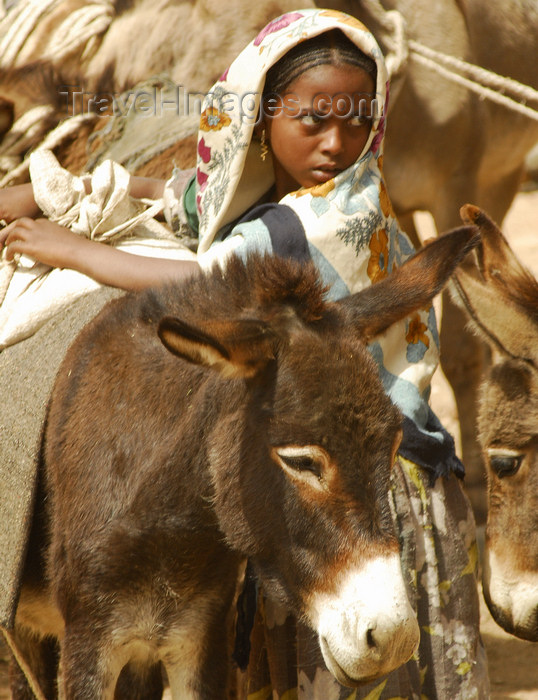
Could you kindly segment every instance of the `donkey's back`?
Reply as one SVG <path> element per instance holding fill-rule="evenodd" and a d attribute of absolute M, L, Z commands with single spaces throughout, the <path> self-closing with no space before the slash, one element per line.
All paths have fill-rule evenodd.
<path fill-rule="evenodd" d="M 418 627 L 405 590 L 388 499 L 391 466 L 400 438 L 401 417 L 384 392 L 366 342 L 432 299 L 475 238 L 473 228 L 462 228 L 430 245 L 383 282 L 337 303 L 327 303 L 315 268 L 276 258 L 254 256 L 244 264 L 238 259 L 204 277 L 115 300 L 83 331 L 65 356 L 52 397 L 44 441 L 44 474 L 40 502 L 46 523 L 37 518 L 29 561 L 47 561 L 46 571 L 29 568 L 17 616 L 17 636 L 30 660 L 38 658 L 33 631 L 60 638 L 65 700 L 113 698 L 120 674 L 151 673 L 161 661 L 166 667 L 173 698 L 222 699 L 227 677 L 229 640 L 227 623 L 242 560 L 248 556 L 267 593 L 307 621 L 317 633 L 326 664 L 340 683 L 353 686 L 391 671 L 409 658 L 418 643 Z M 131 688 L 124 697 L 138 697 Z"/>

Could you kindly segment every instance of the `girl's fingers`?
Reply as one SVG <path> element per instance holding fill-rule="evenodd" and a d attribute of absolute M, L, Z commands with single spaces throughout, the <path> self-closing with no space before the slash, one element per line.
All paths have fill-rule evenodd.
<path fill-rule="evenodd" d="M 19 251 L 14 249 L 13 245 L 8 245 L 4 247 L 4 260 L 7 262 L 11 262 Z"/>
<path fill-rule="evenodd" d="M 12 236 L 6 243 L 4 247 L 4 256 L 5 260 L 9 261 L 13 261 L 15 254 L 24 254 L 24 240 Z"/>
<path fill-rule="evenodd" d="M 5 228 L 0 231 L 0 241 L 4 242 L 12 240 L 15 235 L 18 238 L 30 232 L 35 223 L 34 220 L 25 217 L 16 220 L 7 225 Z"/>
<path fill-rule="evenodd" d="M 10 233 L 13 228 L 13 223 L 9 224 L 1 229 L 0 230 L 0 245 L 4 245 Z"/>
<path fill-rule="evenodd" d="M 5 249 L 4 258 L 8 261 L 13 260 L 14 255 L 18 253 L 22 255 L 25 251 L 26 236 L 28 231 L 27 220 L 21 219 L 13 222 L 0 231 L 0 246 Z"/>

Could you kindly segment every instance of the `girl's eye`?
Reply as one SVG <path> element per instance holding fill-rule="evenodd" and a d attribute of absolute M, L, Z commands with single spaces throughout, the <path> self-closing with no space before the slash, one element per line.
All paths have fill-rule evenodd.
<path fill-rule="evenodd" d="M 363 126 L 368 124 L 369 125 L 371 121 L 371 118 L 365 115 L 355 115 L 350 118 L 349 123 L 353 126 Z"/>
<path fill-rule="evenodd" d="M 302 124 L 306 126 L 313 126 L 317 125 L 321 122 L 321 118 L 317 115 L 312 113 L 313 114 L 306 114 L 300 115 L 300 119 Z"/>

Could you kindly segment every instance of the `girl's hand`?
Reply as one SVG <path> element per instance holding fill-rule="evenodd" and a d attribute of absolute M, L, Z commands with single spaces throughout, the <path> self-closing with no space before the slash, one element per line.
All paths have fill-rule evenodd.
<path fill-rule="evenodd" d="M 9 261 L 17 254 L 23 254 L 35 260 L 57 268 L 68 268 L 85 274 L 101 284 L 112 286 L 127 290 L 142 289 L 160 284 L 167 280 L 172 280 L 184 278 L 200 270 L 198 263 L 192 259 L 184 260 L 177 260 L 134 255 L 111 246 L 78 235 L 63 227 L 44 218 L 36 219 L 22 218 L 16 220 L 0 231 L 0 251 L 5 250 L 5 257 Z"/>
<path fill-rule="evenodd" d="M 4 220 L 9 223 L 22 217 L 35 217 L 40 216 L 41 212 L 35 201 L 33 190 L 31 183 L 25 183 L 0 190 L 0 220 Z"/>
<path fill-rule="evenodd" d="M 44 218 L 34 219 L 24 217 L 14 221 L 0 231 L 0 248 L 5 248 L 5 257 L 8 261 L 12 260 L 16 254 L 23 254 L 39 262 L 55 267 L 75 267 L 88 241 L 67 229 Z"/>

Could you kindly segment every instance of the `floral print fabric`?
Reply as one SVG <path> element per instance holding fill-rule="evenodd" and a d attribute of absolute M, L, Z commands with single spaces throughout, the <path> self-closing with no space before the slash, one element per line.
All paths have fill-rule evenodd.
<path fill-rule="evenodd" d="M 352 166 L 324 184 L 290 193 L 279 202 L 295 211 L 303 225 L 314 260 L 332 286 L 332 297 L 355 292 L 384 278 L 414 252 L 410 242 L 398 226 L 382 175 L 385 110 L 388 97 L 388 78 L 382 54 L 372 35 L 360 22 L 343 13 L 327 10 L 301 10 L 284 15 L 270 23 L 241 53 L 206 96 L 200 123 L 196 177 L 200 243 L 198 249 L 201 265 L 206 257 L 211 262 L 249 245 L 245 229 L 235 228 L 228 240 L 220 242 L 224 231 L 229 235 L 231 225 L 267 193 L 274 181 L 271 158 L 261 159 L 261 146 L 254 133 L 266 71 L 298 42 L 336 28 L 345 33 L 362 51 L 375 60 L 377 66 L 376 105 L 373 109 L 371 132 L 362 154 Z M 420 427 L 424 427 L 427 417 L 427 398 L 431 377 L 438 363 L 437 329 L 433 307 L 416 313 L 414 320 L 402 321 L 377 340 L 374 356 L 382 365 L 385 388 L 399 408 Z M 259 244 L 251 240 L 250 249 Z"/>

